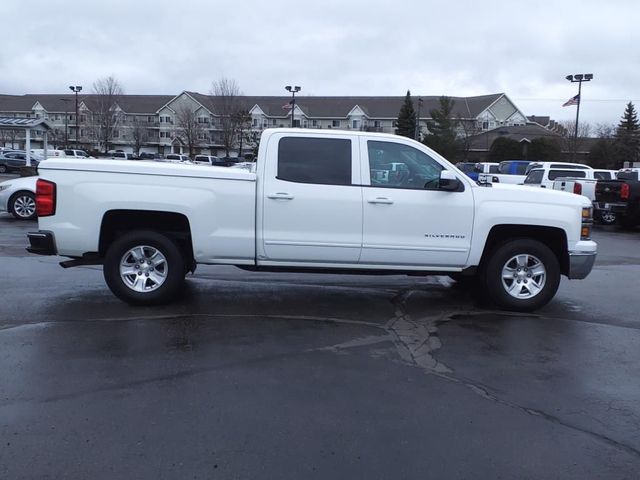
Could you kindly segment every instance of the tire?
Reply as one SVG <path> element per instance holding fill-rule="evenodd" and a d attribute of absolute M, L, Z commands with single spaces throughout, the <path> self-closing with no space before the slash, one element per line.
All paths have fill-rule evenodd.
<path fill-rule="evenodd" d="M 185 260 L 178 246 L 168 237 L 157 232 L 140 230 L 128 233 L 114 241 L 109 247 L 105 256 L 103 270 L 105 281 L 114 295 L 131 305 L 156 305 L 168 303 L 174 299 L 184 283 L 184 276 Z"/>
<path fill-rule="evenodd" d="M 612 225 L 616 223 L 616 214 L 610 211 L 599 211 L 597 214 L 597 222 L 603 225 Z"/>
<path fill-rule="evenodd" d="M 8 173 L 8 169 L 6 165 L 0 165 L 0 174 Z"/>
<path fill-rule="evenodd" d="M 16 219 L 25 220 L 30 220 L 36 218 L 36 207 L 35 196 L 32 192 L 26 191 L 22 191 L 14 194 L 10 199 L 8 205 L 12 214 Z"/>
<path fill-rule="evenodd" d="M 528 312 L 538 309 L 547 304 L 553 297 L 557 291 L 560 281 L 560 269 L 559 262 L 555 254 L 544 244 L 536 240 L 526 239 L 513 239 L 503 244 L 494 250 L 483 269 L 483 278 L 487 293 L 492 301 L 500 308 L 513 311 Z"/>

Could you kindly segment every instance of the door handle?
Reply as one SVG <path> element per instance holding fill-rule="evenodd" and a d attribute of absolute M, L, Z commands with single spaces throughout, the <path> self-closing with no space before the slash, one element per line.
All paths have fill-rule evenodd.
<path fill-rule="evenodd" d="M 271 194 L 267 195 L 267 198 L 272 199 L 291 200 L 295 197 L 287 193 L 283 192 L 278 192 Z"/>
<path fill-rule="evenodd" d="M 368 203 L 375 204 L 393 204 L 392 200 L 386 197 L 375 197 L 377 198 L 373 198 L 367 199 Z"/>

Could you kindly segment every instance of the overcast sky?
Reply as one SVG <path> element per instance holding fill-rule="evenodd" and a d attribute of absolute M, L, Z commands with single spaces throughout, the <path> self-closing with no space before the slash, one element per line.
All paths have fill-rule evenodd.
<path fill-rule="evenodd" d="M 245 95 L 283 95 L 285 84 L 301 85 L 303 95 L 404 95 L 409 88 L 413 95 L 469 96 L 505 92 L 526 115 L 548 115 L 557 120 L 575 119 L 575 107 L 560 106 L 577 92 L 577 85 L 564 80 L 567 74 L 594 73 L 594 81 L 584 84 L 580 118 L 592 123 L 617 123 L 627 102 L 640 103 L 640 4 L 637 0 L 491 1 L 456 0 L 448 2 L 425 0 L 322 0 L 318 1 L 238 0 L 233 2 L 217 0 L 89 0 L 2 0 L 3 39 L 0 51 L 0 93 L 68 93 L 68 84 L 82 85 L 87 92 L 97 78 L 114 75 L 128 94 L 176 94 L 185 89 L 209 94 L 212 81 L 225 77 L 236 80 Z"/>

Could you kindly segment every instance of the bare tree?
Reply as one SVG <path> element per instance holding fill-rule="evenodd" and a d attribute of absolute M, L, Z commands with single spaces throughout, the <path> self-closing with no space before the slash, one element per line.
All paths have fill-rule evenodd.
<path fill-rule="evenodd" d="M 93 91 L 94 95 L 92 108 L 93 112 L 93 126 L 95 130 L 95 137 L 99 145 L 105 153 L 109 150 L 110 144 L 114 136 L 114 132 L 122 120 L 122 116 L 118 110 L 118 105 L 123 94 L 123 90 L 120 84 L 112 75 L 95 81 L 93 85 Z"/>
<path fill-rule="evenodd" d="M 468 155 L 471 148 L 472 137 L 482 132 L 481 128 L 478 125 L 476 120 L 463 120 L 459 114 L 457 118 L 458 128 L 458 135 L 461 142 L 462 150 L 462 160 L 466 162 L 468 159 Z"/>
<path fill-rule="evenodd" d="M 561 147 L 563 152 L 579 152 L 583 151 L 587 144 L 586 138 L 591 137 L 593 129 L 589 123 L 581 122 L 578 126 L 577 139 L 574 139 L 575 131 L 575 120 L 560 122 L 563 128 L 561 134 Z"/>
<path fill-rule="evenodd" d="M 141 147 L 148 141 L 149 137 L 149 131 L 146 125 L 146 122 L 143 122 L 138 116 L 134 116 L 131 127 L 131 133 L 133 142 L 134 152 L 137 155 L 139 155 Z"/>
<path fill-rule="evenodd" d="M 184 144 L 188 146 L 190 156 L 194 156 L 196 147 L 201 143 L 200 139 L 204 132 L 204 129 L 201 123 L 199 123 L 195 110 L 189 107 L 185 106 L 176 111 L 176 121 L 178 129 L 178 135 Z"/>
<path fill-rule="evenodd" d="M 245 109 L 241 98 L 242 94 L 236 81 L 223 77 L 212 83 L 210 94 L 212 97 L 212 111 L 219 115 L 221 127 L 221 142 L 226 152 L 229 157 L 229 151 L 235 144 L 239 128 L 238 119 L 238 113 Z"/>

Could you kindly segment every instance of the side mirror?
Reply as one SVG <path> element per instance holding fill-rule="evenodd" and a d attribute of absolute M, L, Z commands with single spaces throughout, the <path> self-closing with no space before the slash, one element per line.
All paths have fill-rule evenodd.
<path fill-rule="evenodd" d="M 440 172 L 440 175 L 438 189 L 445 191 L 455 191 L 459 190 L 461 183 L 454 173 L 448 170 L 444 170 Z"/>

